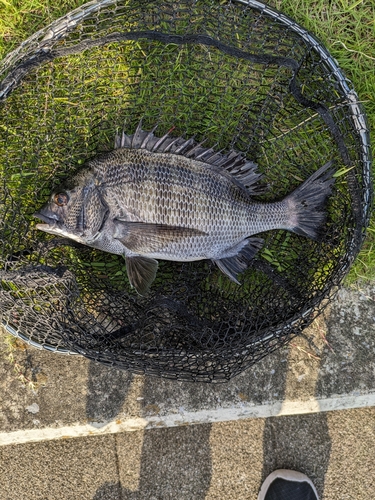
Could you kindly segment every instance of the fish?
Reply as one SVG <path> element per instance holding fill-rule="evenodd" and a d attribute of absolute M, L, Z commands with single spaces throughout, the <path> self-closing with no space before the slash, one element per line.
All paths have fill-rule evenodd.
<path fill-rule="evenodd" d="M 142 296 L 147 295 L 158 270 L 158 260 L 189 262 L 207 259 L 213 261 L 226 276 L 235 283 L 240 284 L 238 276 L 246 270 L 265 242 L 258 234 L 268 231 L 282 229 L 316 240 L 326 219 L 325 206 L 335 180 L 332 160 L 322 166 L 292 192 L 282 199 L 271 202 L 259 202 L 254 197 L 264 192 L 263 177 L 256 164 L 240 152 L 232 150 L 226 153 L 204 146 L 204 142 L 197 143 L 194 138 L 172 137 L 173 128 L 161 137 L 154 135 L 156 127 L 149 131 L 143 131 L 141 121 L 133 134 L 122 133 L 116 136 L 114 149 L 89 159 L 81 172 L 53 192 L 49 201 L 33 215 L 44 222 L 36 225 L 38 230 L 63 237 L 102 251 L 124 256 L 128 278 L 132 287 Z"/>

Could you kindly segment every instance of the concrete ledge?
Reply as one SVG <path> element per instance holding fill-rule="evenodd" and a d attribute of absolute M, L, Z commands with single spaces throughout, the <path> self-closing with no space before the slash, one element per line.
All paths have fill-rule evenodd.
<path fill-rule="evenodd" d="M 375 406 L 375 391 L 374 393 L 358 396 L 339 396 L 326 399 L 305 401 L 285 401 L 267 405 L 251 406 L 246 405 L 238 408 L 218 408 L 214 410 L 208 410 L 192 412 L 182 412 L 177 415 L 166 415 L 162 417 L 136 418 L 104 422 L 92 422 L 88 424 L 79 424 L 68 426 L 31 429 L 0 433 L 0 446 L 73 438 L 102 435 L 164 427 L 172 427 L 188 425 L 213 423 L 253 418 L 264 418 L 278 416 L 308 414 L 323 411 L 343 410 Z"/>

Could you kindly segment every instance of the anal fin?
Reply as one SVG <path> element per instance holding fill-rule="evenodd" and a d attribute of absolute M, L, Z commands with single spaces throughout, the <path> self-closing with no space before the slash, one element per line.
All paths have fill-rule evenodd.
<path fill-rule="evenodd" d="M 138 293 L 143 296 L 147 295 L 150 287 L 155 278 L 158 267 L 158 261 L 154 259 L 142 256 L 125 256 L 126 267 L 128 276 L 131 286 L 135 288 Z"/>
<path fill-rule="evenodd" d="M 240 283 L 237 278 L 237 274 L 244 272 L 247 268 L 250 262 L 262 246 L 265 240 L 256 237 L 247 239 L 247 243 L 236 255 L 220 259 L 212 260 L 218 266 L 221 271 L 225 274 L 234 282 L 240 285 Z"/>

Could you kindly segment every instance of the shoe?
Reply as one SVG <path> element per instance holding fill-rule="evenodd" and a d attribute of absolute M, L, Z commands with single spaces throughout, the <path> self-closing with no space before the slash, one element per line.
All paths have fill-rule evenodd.
<path fill-rule="evenodd" d="M 291 470 L 281 469 L 273 472 L 265 479 L 258 496 L 258 500 L 319 500 L 317 492 L 311 480 L 305 475 L 299 472 Z"/>

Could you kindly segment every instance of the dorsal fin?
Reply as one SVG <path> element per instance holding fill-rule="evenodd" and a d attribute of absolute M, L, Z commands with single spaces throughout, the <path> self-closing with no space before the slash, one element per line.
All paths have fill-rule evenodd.
<path fill-rule="evenodd" d="M 173 127 L 163 136 L 159 138 L 153 134 L 157 126 L 148 132 L 142 130 L 142 122 L 140 121 L 134 134 L 128 135 L 122 132 L 121 136 L 116 135 L 115 142 L 115 149 L 123 148 L 142 149 L 157 153 L 170 153 L 184 156 L 191 159 L 205 163 L 226 171 L 230 175 L 247 190 L 248 194 L 260 194 L 267 188 L 259 183 L 263 175 L 257 171 L 257 164 L 246 159 L 242 154 L 232 150 L 228 153 L 224 153 L 208 147 L 203 147 L 204 141 L 197 143 L 193 138 L 185 139 L 182 137 L 170 137 Z"/>

